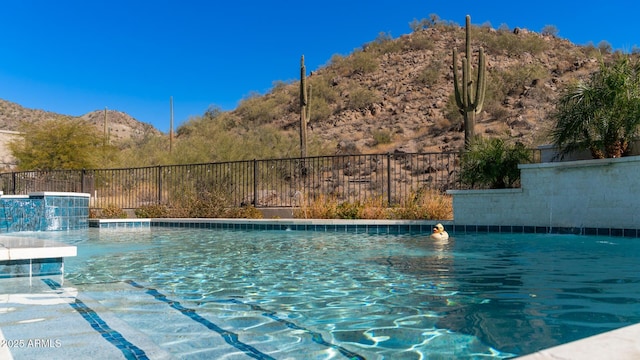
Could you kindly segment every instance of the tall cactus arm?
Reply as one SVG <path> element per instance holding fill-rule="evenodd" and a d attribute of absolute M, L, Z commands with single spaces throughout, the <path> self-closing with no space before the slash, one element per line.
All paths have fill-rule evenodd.
<path fill-rule="evenodd" d="M 307 104 L 307 99 L 306 78 L 306 68 L 304 64 L 304 55 L 301 56 L 300 75 L 300 102 L 301 106 L 306 106 Z"/>
<path fill-rule="evenodd" d="M 485 57 L 484 52 L 481 47 L 479 50 L 479 63 L 477 75 L 476 90 L 476 101 L 474 105 L 476 114 L 481 112 L 482 110 L 485 97 L 486 89 Z"/>

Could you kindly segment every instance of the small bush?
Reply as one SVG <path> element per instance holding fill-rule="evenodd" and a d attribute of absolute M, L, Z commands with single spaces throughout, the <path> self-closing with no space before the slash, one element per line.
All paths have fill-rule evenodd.
<path fill-rule="evenodd" d="M 121 208 L 110 204 L 101 210 L 100 217 L 104 219 L 116 219 L 127 218 L 127 215 L 125 211 Z"/>
<path fill-rule="evenodd" d="M 394 218 L 398 219 L 415 220 L 421 219 L 434 220 L 446 220 L 453 219 L 453 208 L 451 196 L 444 194 L 432 189 L 422 189 L 413 193 L 398 206 L 394 207 L 392 211 Z"/>
<path fill-rule="evenodd" d="M 214 218 L 223 217 L 226 210 L 226 206 L 229 202 L 222 190 L 217 190 L 213 191 L 204 189 L 200 189 L 197 193 L 193 191 L 184 192 L 172 200 L 169 215 L 170 217 L 185 218 Z"/>
<path fill-rule="evenodd" d="M 283 91 L 276 91 L 263 96 L 259 94 L 255 93 L 246 98 L 241 101 L 236 110 L 246 127 L 268 123 L 280 117 L 284 114 L 284 110 L 289 99 L 288 95 Z"/>
<path fill-rule="evenodd" d="M 374 141 L 374 145 L 387 144 L 388 144 L 392 142 L 392 135 L 390 131 L 386 130 L 374 130 L 373 129 L 372 134 Z"/>
<path fill-rule="evenodd" d="M 359 202 L 352 203 L 348 202 L 343 202 L 338 205 L 336 209 L 336 217 L 340 219 L 360 219 L 359 215 L 361 206 Z"/>
<path fill-rule="evenodd" d="M 519 34 L 515 34 L 511 32 L 506 32 L 500 31 L 496 34 L 476 29 L 475 33 L 472 37 L 476 36 L 483 43 L 483 47 L 490 53 L 504 53 L 510 56 L 515 56 L 520 55 L 526 52 L 532 55 L 536 55 L 541 53 L 547 49 L 548 45 L 545 40 L 535 33 Z"/>
<path fill-rule="evenodd" d="M 165 205 L 157 204 L 155 205 L 145 205 L 138 208 L 134 211 L 137 218 L 164 218 L 168 217 L 169 211 Z"/>
<path fill-rule="evenodd" d="M 380 198 L 374 198 L 353 202 L 340 202 L 334 197 L 327 197 L 321 196 L 311 203 L 303 206 L 294 212 L 295 218 L 340 219 L 401 219 L 414 220 L 418 219 L 445 220 L 453 218 L 452 200 L 450 196 L 426 189 L 413 194 L 399 205 L 391 208 Z"/>
<path fill-rule="evenodd" d="M 372 42 L 365 45 L 365 50 L 375 52 L 379 54 L 395 53 L 403 51 L 403 47 L 401 42 L 393 39 L 391 35 L 387 33 L 381 32 L 376 39 Z"/>
<path fill-rule="evenodd" d="M 373 72 L 378 69 L 379 63 L 376 54 L 372 52 L 355 51 L 352 56 L 348 58 L 352 73 L 363 74 L 367 74 Z"/>
<path fill-rule="evenodd" d="M 424 68 L 422 70 L 418 75 L 416 79 L 417 83 L 424 86 L 428 86 L 436 83 L 442 73 L 442 62 L 437 60 L 430 63 Z"/>
<path fill-rule="evenodd" d="M 347 109 L 354 110 L 360 110 L 368 108 L 375 103 L 379 102 L 380 98 L 377 92 L 367 89 L 358 87 L 353 90 L 349 95 L 349 101 L 348 99 Z"/>
<path fill-rule="evenodd" d="M 336 218 L 338 203 L 337 199 L 333 197 L 327 197 L 323 195 L 319 195 L 319 196 L 309 203 L 305 203 L 299 208 L 294 211 L 294 217 L 299 218 L 324 219 L 329 219 Z"/>
<path fill-rule="evenodd" d="M 554 25 L 546 25 L 542 28 L 541 33 L 541 34 L 547 36 L 551 36 L 555 37 L 557 36 L 559 32 L 557 27 Z"/>

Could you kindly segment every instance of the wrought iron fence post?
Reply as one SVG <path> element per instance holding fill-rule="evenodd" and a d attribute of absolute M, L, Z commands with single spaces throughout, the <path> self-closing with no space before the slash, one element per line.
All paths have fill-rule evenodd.
<path fill-rule="evenodd" d="M 391 165 L 390 167 L 391 154 L 387 152 L 387 202 L 389 207 L 393 206 L 392 205 L 391 200 L 392 199 L 391 192 Z"/>
<path fill-rule="evenodd" d="M 83 168 L 81 172 L 81 193 L 84 193 L 85 191 L 85 173 L 86 169 Z"/>
<path fill-rule="evenodd" d="M 253 158 L 253 201 L 254 207 L 258 208 L 258 194 L 257 196 L 258 186 L 257 181 L 258 177 L 257 160 Z"/>
<path fill-rule="evenodd" d="M 15 195 L 16 193 L 16 172 L 12 172 L 12 195 Z"/>
<path fill-rule="evenodd" d="M 162 166 L 158 164 L 157 169 L 157 203 L 158 205 L 162 204 L 162 175 L 161 177 L 162 171 Z"/>

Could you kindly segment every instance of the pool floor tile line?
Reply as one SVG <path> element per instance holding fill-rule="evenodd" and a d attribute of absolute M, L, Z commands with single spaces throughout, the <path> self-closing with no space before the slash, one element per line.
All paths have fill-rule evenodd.
<path fill-rule="evenodd" d="M 210 329 L 218 333 L 231 345 L 241 350 L 250 356 L 245 349 L 252 349 L 258 353 L 254 348 L 239 341 L 237 334 L 223 329 L 204 318 L 196 314 L 195 310 L 184 307 L 177 301 L 170 300 L 163 294 L 156 290 L 137 283 L 132 280 L 127 280 L 124 282 L 136 288 L 144 290 L 158 300 L 167 303 L 173 308 L 196 321 L 201 323 Z M 266 309 L 258 305 L 246 303 L 236 299 L 226 299 L 222 300 L 212 300 L 209 302 L 222 303 L 231 303 L 249 307 L 255 311 L 261 312 L 263 316 L 280 323 L 293 330 L 299 330 L 309 334 L 313 342 L 334 349 L 347 358 L 354 360 L 365 360 L 365 357 L 338 345 L 326 341 L 320 333 L 307 329 L 287 320 L 278 317 L 275 312 Z M 260 353 L 269 359 L 273 359 L 266 354 Z M 241 347 L 235 346 L 241 343 Z"/>
<path fill-rule="evenodd" d="M 165 303 L 182 314 L 203 325 L 207 328 L 217 333 L 230 345 L 241 351 L 246 355 L 253 358 L 261 360 L 276 360 L 267 354 L 263 353 L 251 346 L 238 340 L 238 335 L 230 331 L 225 330 L 216 325 L 216 324 L 201 316 L 194 310 L 183 306 L 180 302 L 171 300 L 157 290 L 153 288 L 146 287 L 131 280 L 127 280 L 124 282 L 136 288 L 143 290 L 148 294 L 152 296 L 157 300 Z"/>
<path fill-rule="evenodd" d="M 291 329 L 303 331 L 311 335 L 311 339 L 316 343 L 336 350 L 346 357 L 352 360 L 365 360 L 366 358 L 341 346 L 330 343 L 325 340 L 320 333 L 308 329 L 300 326 L 290 321 L 278 317 L 275 312 L 265 309 L 258 305 L 245 303 L 236 299 L 229 299 L 227 300 L 214 300 L 211 302 L 228 303 L 232 303 L 247 306 L 253 310 L 262 312 L 262 315 L 282 324 Z"/>
<path fill-rule="evenodd" d="M 125 339 L 123 335 L 109 326 L 97 313 L 78 298 L 74 298 L 74 301 L 68 304 L 75 310 L 89 323 L 91 327 L 110 343 L 120 350 L 127 360 L 147 360 L 149 359 L 144 351 L 129 341 Z M 57 282 L 51 279 L 43 279 L 41 280 L 53 290 L 61 290 L 61 285 Z"/>

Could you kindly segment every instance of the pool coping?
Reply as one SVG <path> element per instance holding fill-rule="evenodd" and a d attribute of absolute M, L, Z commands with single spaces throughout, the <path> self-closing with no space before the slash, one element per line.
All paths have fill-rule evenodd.
<path fill-rule="evenodd" d="M 627 360 L 640 359 L 640 340 L 640 324 L 635 324 L 575 341 L 539 351 L 531 354 L 522 356 L 517 358 L 519 360 L 554 360 L 569 359 L 592 360 L 609 359 L 613 357 L 617 360 Z"/>
<path fill-rule="evenodd" d="M 105 229 L 127 228 L 172 227 L 222 229 L 237 230 L 290 230 L 313 231 L 336 231 L 378 233 L 430 233 L 436 223 L 442 223 L 450 234 L 501 233 L 569 234 L 640 238 L 640 229 L 541 226 L 525 225 L 458 224 L 453 220 L 382 220 L 360 219 L 249 219 L 227 218 L 164 218 L 136 219 L 129 218 L 125 219 L 88 219 L 89 227 Z"/>

